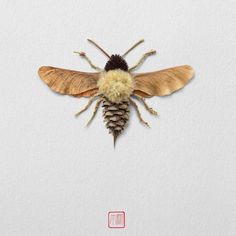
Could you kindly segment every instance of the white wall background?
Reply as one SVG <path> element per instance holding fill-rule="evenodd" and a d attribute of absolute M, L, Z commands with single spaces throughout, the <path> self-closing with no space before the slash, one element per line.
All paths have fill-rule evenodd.
<path fill-rule="evenodd" d="M 102 236 L 106 235 L 219 236 L 236 236 L 236 153 L 235 149 L 236 131 L 235 123 L 236 117 L 236 0 L 200 0 L 196 1 L 182 0 L 137 1 L 127 0 L 70 1 L 62 0 L 39 1 L 33 0 L 1 0 L 0 17 L 0 81 L 0 106 L 1 110 L 0 121 L 0 236 L 43 235 L 81 235 L 85 236 L 96 235 Z M 92 112 L 92 108 L 78 119 L 74 119 L 74 114 L 87 103 L 86 99 L 81 100 L 52 93 L 38 78 L 37 73 L 39 66 L 46 65 L 89 71 L 88 64 L 72 53 L 75 49 L 86 51 L 97 65 L 104 66 L 106 58 L 85 41 L 88 37 L 94 39 L 111 53 L 121 53 L 140 38 L 145 38 L 147 42 L 126 57 L 131 65 L 146 51 L 153 48 L 157 49 L 159 55 L 148 59 L 139 71 L 150 71 L 185 64 L 191 64 L 196 70 L 195 79 L 183 90 L 171 96 L 163 98 L 154 97 L 148 101 L 161 114 L 159 119 L 151 116 L 141 107 L 144 118 L 151 123 L 152 128 L 148 129 L 140 125 L 133 109 L 131 115 L 130 126 L 117 143 L 117 149 L 113 149 L 112 138 L 104 127 L 101 110 L 89 129 L 84 128 L 85 124 Z M 127 215 L 127 228 L 118 230 L 107 229 L 107 214 L 108 210 L 125 210 Z"/>

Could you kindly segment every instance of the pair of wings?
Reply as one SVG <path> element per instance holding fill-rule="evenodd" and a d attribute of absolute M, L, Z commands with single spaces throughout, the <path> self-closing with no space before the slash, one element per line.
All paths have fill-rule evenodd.
<path fill-rule="evenodd" d="M 133 94 L 138 95 L 144 97 L 159 96 L 163 96 L 168 95 L 180 89 L 185 86 L 194 75 L 193 69 L 187 65 L 183 65 L 185 66 L 180 66 L 153 72 L 148 73 L 144 73 L 132 74 L 134 81 L 134 89 Z M 89 73 L 70 70 L 58 68 L 53 67 L 43 66 L 38 71 L 40 77 L 52 90 L 61 94 L 74 96 L 81 97 L 90 97 L 98 92 L 98 88 L 97 83 L 100 77 L 100 73 Z"/>

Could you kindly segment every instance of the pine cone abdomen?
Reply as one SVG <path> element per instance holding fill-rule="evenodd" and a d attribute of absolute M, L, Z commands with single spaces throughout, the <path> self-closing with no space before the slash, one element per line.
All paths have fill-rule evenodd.
<path fill-rule="evenodd" d="M 119 103 L 115 103 L 111 102 L 106 98 L 104 96 L 103 101 L 103 106 L 102 104 L 103 110 L 104 121 L 106 124 L 106 128 L 109 129 L 109 133 L 110 133 L 113 135 L 114 139 L 114 144 L 115 146 L 116 139 L 121 133 L 124 129 L 129 119 L 129 101 L 126 100 Z"/>

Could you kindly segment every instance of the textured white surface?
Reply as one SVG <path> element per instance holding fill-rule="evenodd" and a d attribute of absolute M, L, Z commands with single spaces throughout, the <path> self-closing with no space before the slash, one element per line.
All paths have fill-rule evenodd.
<path fill-rule="evenodd" d="M 232 0 L 200 0 L 196 1 L 182 0 L 137 1 L 129 0 L 68 1 L 63 0 L 38 1 L 34 0 L 1 0 L 0 19 L 1 34 L 0 43 L 1 93 L 0 139 L 0 235 L 6 236 L 37 235 L 84 235 L 110 235 L 215 236 L 236 236 L 236 153 L 235 149 L 236 131 L 235 123 L 236 119 L 236 2 Z M 133 110 L 129 127 L 123 136 L 117 141 L 117 149 L 113 149 L 112 140 L 102 122 L 101 109 L 90 129 L 83 128 L 93 109 L 91 109 L 76 120 L 73 115 L 86 103 L 86 99 L 79 100 L 54 94 L 38 79 L 37 70 L 40 65 L 49 65 L 86 71 L 91 71 L 85 62 L 71 52 L 75 50 L 85 50 L 97 65 L 103 66 L 106 58 L 86 42 L 86 38 L 93 38 L 111 53 L 123 53 L 128 47 L 141 38 L 145 38 L 146 42 L 127 57 L 128 62 L 133 65 L 143 53 L 153 48 L 158 50 L 158 55 L 148 59 L 139 71 L 150 71 L 185 64 L 191 64 L 196 70 L 196 77 L 184 90 L 165 98 L 153 98 L 148 101 L 161 114 L 159 119 L 151 116 L 142 108 L 143 115 L 153 128 L 147 129 L 140 124 Z M 118 230 L 107 229 L 107 214 L 108 210 L 125 210 L 127 215 L 127 228 Z"/>

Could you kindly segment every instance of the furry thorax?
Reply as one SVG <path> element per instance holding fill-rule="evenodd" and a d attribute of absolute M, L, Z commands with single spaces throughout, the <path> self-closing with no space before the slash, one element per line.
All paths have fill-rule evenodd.
<path fill-rule="evenodd" d="M 128 72 L 118 69 L 114 70 L 111 70 L 107 72 L 102 72 L 100 78 L 98 82 L 99 93 L 104 95 L 109 101 L 116 103 L 120 103 L 121 101 L 128 100 L 134 89 L 134 82 L 132 76 Z"/>

